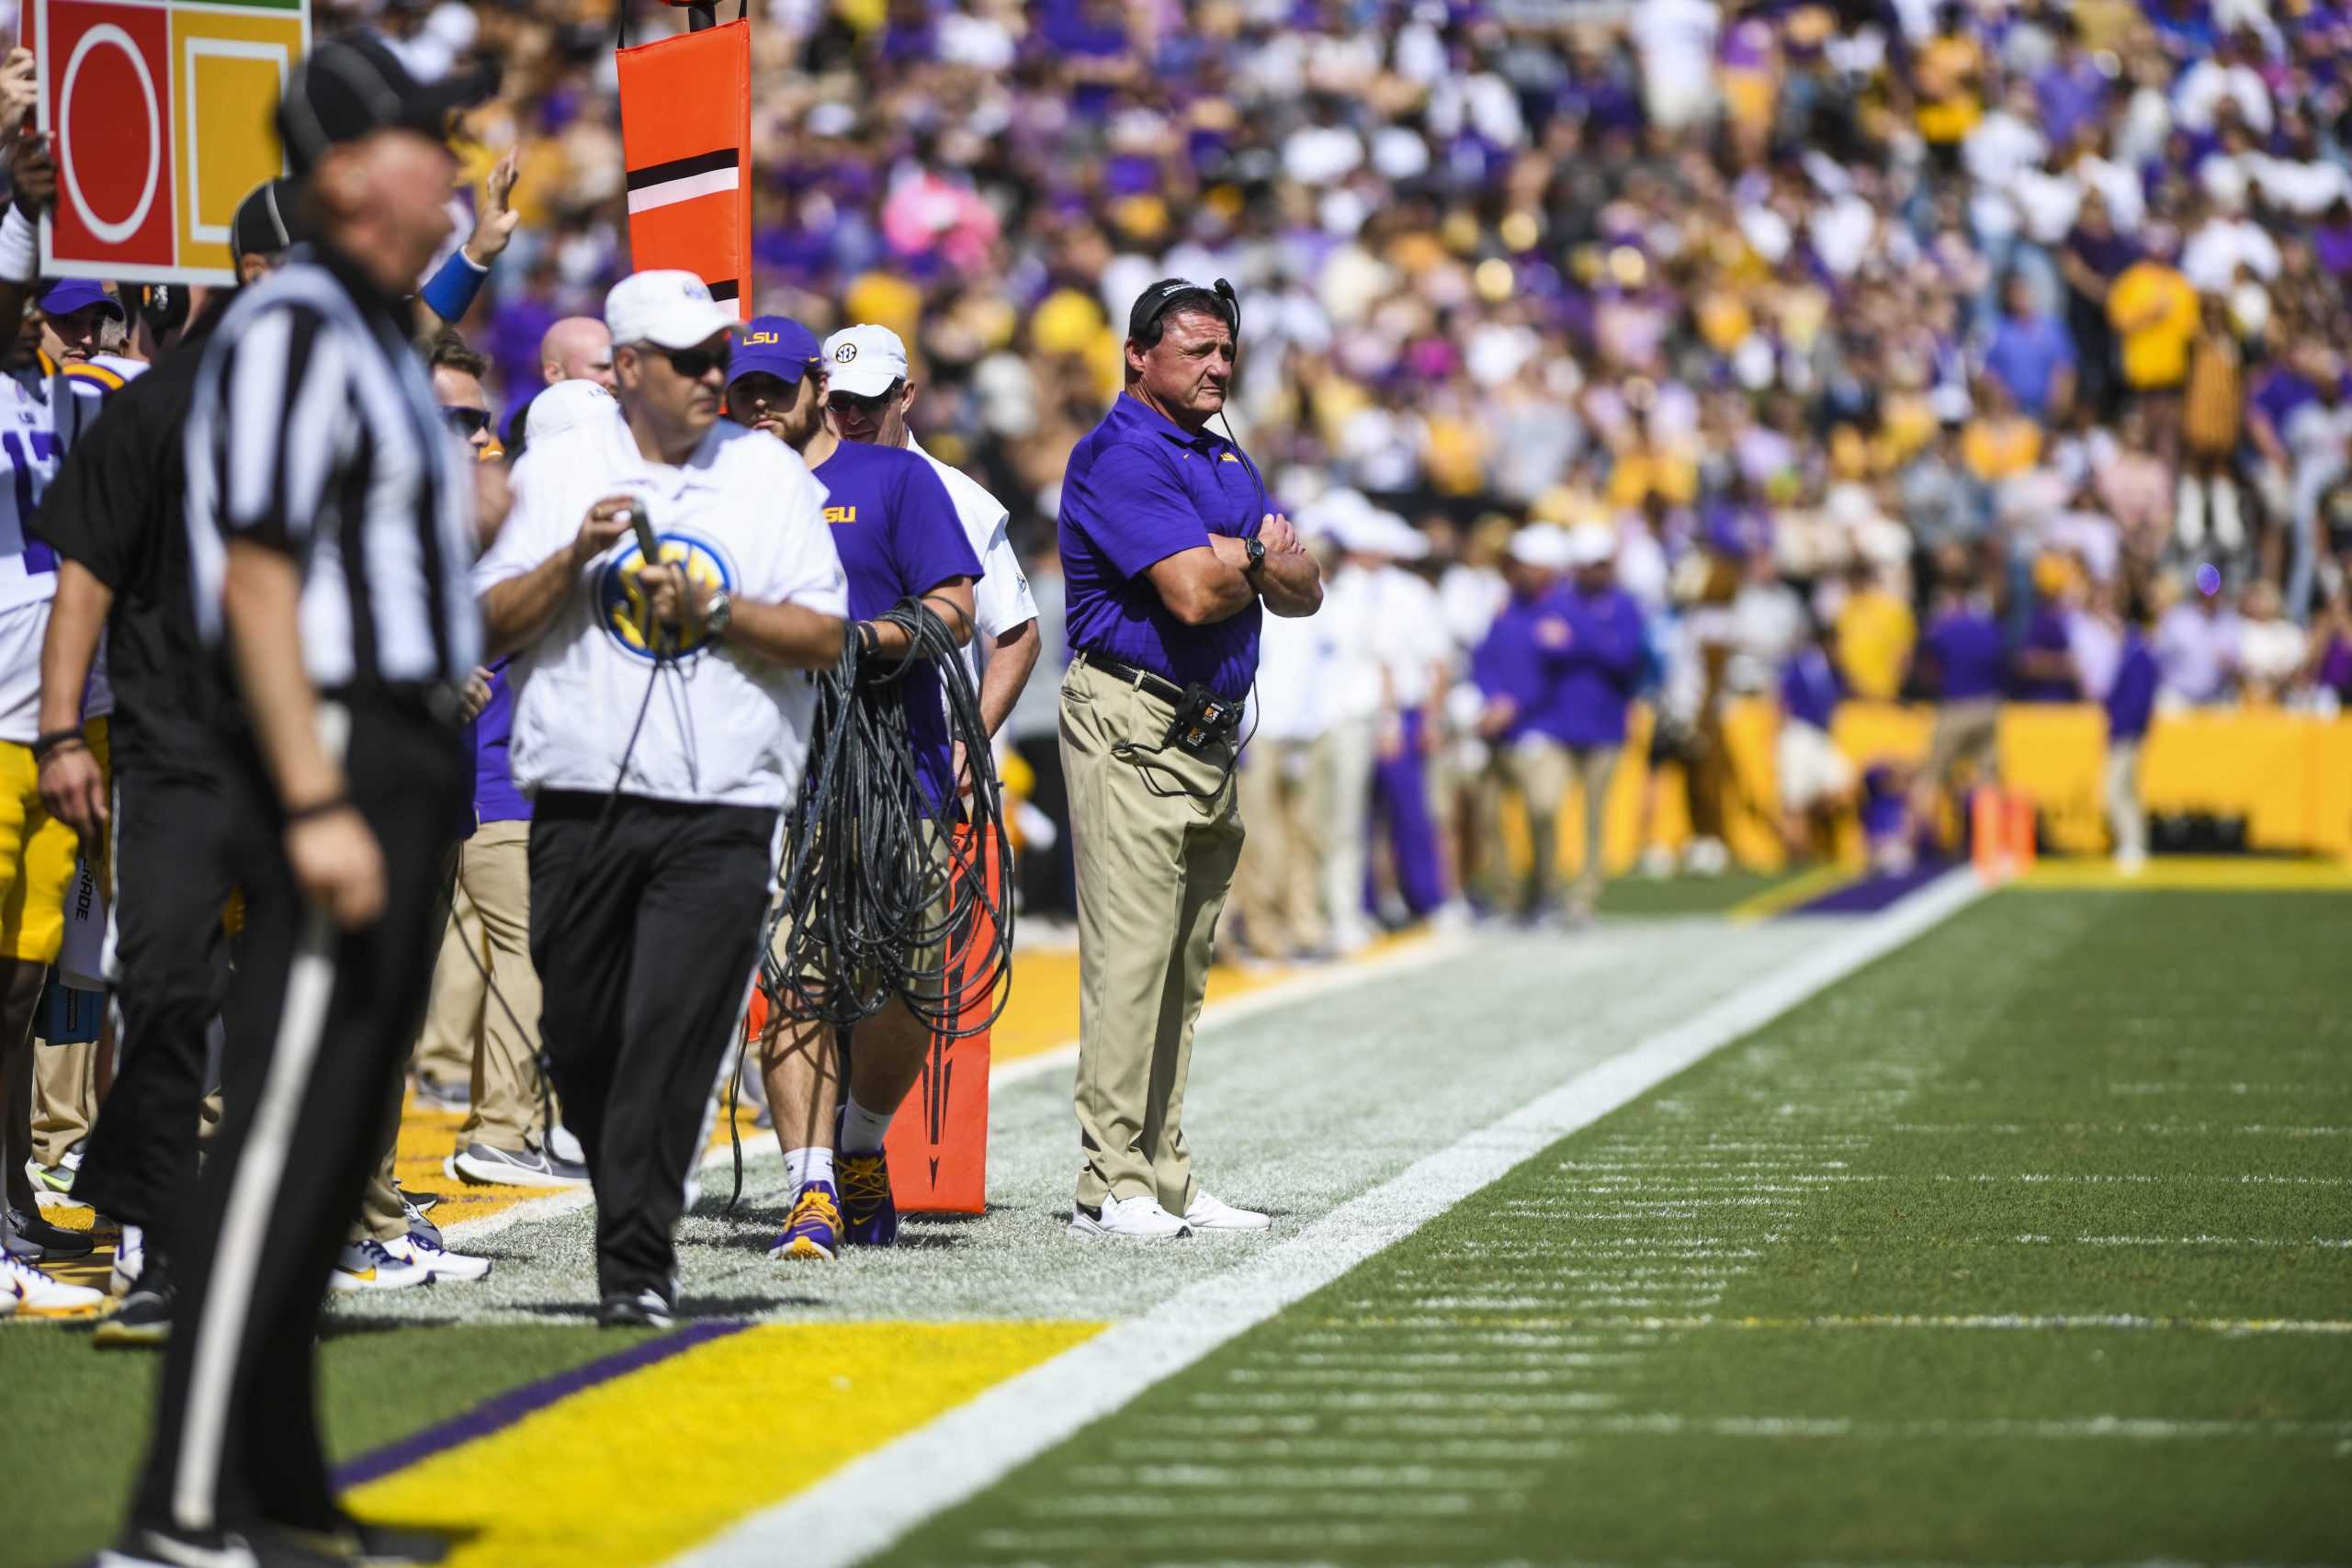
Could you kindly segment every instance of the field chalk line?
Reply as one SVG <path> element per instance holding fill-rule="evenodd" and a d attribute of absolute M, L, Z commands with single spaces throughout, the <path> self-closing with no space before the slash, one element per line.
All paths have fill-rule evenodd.
<path fill-rule="evenodd" d="M 1985 894 L 1973 871 L 1961 867 L 1885 910 L 1831 934 L 1805 955 L 1419 1161 L 1238 1269 L 1193 1285 L 1143 1316 L 1124 1322 L 842 1467 L 810 1488 L 750 1517 L 716 1539 L 673 1560 L 673 1568 L 762 1568 L 786 1560 L 802 1568 L 853 1564 L 883 1551 L 921 1522 L 966 1500 L 1016 1468 L 1392 1245 L 1569 1134 L 1579 1130 L 1922 934 Z"/>

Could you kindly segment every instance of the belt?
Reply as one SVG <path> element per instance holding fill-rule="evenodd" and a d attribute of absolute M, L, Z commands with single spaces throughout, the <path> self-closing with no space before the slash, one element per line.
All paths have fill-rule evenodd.
<path fill-rule="evenodd" d="M 1076 660 L 1103 671 L 1117 680 L 1174 705 L 1181 704 L 1184 698 L 1183 688 L 1158 674 L 1100 653 L 1080 649 L 1073 656 Z"/>

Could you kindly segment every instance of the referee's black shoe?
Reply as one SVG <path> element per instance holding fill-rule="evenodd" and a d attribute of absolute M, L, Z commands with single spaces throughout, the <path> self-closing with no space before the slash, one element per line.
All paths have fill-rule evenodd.
<path fill-rule="evenodd" d="M 364 1561 L 346 1552 L 319 1549 L 266 1528 L 251 1532 L 232 1530 L 180 1531 L 133 1527 L 116 1545 L 98 1552 L 95 1568 L 354 1568 Z"/>
<path fill-rule="evenodd" d="M 53 1224 L 39 1214 L 12 1209 L 7 1212 L 8 1250 L 36 1262 L 50 1263 L 76 1260 L 89 1257 L 95 1249 L 94 1238 L 87 1233 L 72 1230 Z"/>
<path fill-rule="evenodd" d="M 644 1327 L 666 1329 L 673 1325 L 674 1308 L 661 1292 L 649 1288 L 635 1292 L 616 1292 L 608 1293 L 603 1298 L 597 1314 L 599 1327 Z"/>

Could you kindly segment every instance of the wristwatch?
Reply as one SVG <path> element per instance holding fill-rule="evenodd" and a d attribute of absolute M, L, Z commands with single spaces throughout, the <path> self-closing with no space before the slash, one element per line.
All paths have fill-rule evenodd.
<path fill-rule="evenodd" d="M 1255 572 L 1263 565 L 1268 552 L 1262 539 L 1252 536 L 1244 541 L 1246 557 L 1245 576 Z"/>
<path fill-rule="evenodd" d="M 731 624 L 731 601 L 725 590 L 718 590 L 714 592 L 705 604 L 703 616 L 705 639 L 713 642 L 723 640 Z"/>

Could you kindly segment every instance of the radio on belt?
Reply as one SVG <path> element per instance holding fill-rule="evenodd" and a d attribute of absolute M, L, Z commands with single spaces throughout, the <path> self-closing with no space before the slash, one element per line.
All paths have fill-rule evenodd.
<path fill-rule="evenodd" d="M 1166 742 L 1190 754 L 1199 755 L 1214 741 L 1229 738 L 1239 717 L 1239 705 L 1227 702 L 1199 683 L 1186 685 Z"/>

